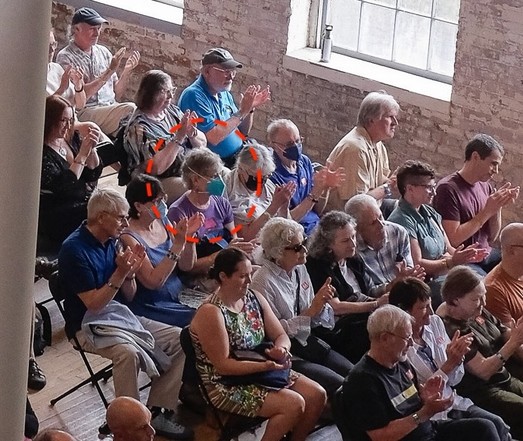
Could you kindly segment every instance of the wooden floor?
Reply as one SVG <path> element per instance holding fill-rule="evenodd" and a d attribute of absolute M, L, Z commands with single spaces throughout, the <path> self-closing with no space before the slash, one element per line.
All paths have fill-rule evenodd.
<path fill-rule="evenodd" d="M 93 441 L 97 439 L 98 428 L 104 421 L 105 409 L 95 389 L 87 385 L 51 407 L 49 401 L 80 381 L 86 378 L 86 371 L 83 363 L 79 355 L 72 347 L 65 337 L 63 320 L 55 303 L 50 301 L 46 306 L 50 312 L 53 330 L 53 339 L 52 346 L 46 348 L 42 356 L 37 357 L 37 361 L 47 377 L 47 385 L 43 390 L 29 395 L 31 403 L 39 419 L 41 429 L 49 427 L 61 428 L 72 434 L 79 441 Z M 217 432 L 208 425 L 203 417 L 194 413 L 180 405 L 178 411 L 180 422 L 191 427 L 195 430 L 195 441 L 209 441 L 217 439 Z M 328 426 L 308 437 L 308 441 L 328 440 L 333 441 L 341 441 L 341 435 L 335 426 Z M 42 279 L 35 284 L 35 300 L 40 301 L 50 297 L 47 281 Z M 259 429 L 256 434 L 244 434 L 239 438 L 243 441 L 260 439 L 264 429 Z M 103 388 L 109 401 L 114 397 L 111 379 Z M 93 366 L 100 367 L 105 363 L 100 357 L 90 356 Z M 111 186 L 114 178 L 105 178 L 103 184 Z M 142 379 L 144 385 L 148 382 L 145 374 Z M 164 441 L 163 437 L 155 437 L 156 441 Z M 145 390 L 141 394 L 146 395 L 149 390 Z"/>

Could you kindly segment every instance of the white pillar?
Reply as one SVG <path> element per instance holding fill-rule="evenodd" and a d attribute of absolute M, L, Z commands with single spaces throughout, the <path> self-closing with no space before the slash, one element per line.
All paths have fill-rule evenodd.
<path fill-rule="evenodd" d="M 41 161 L 49 31 L 51 24 L 51 0 L 0 0 L 0 220 L 0 440 L 23 440 L 30 332 L 31 306 L 34 296 L 33 280 Z"/>

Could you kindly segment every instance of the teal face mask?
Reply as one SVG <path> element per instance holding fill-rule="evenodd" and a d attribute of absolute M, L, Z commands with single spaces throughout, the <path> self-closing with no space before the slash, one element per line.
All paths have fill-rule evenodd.
<path fill-rule="evenodd" d="M 220 176 L 217 177 L 212 179 L 207 183 L 207 189 L 206 187 L 207 192 L 211 195 L 218 196 L 222 196 L 224 192 L 225 187 L 225 183 L 224 182 Z"/>

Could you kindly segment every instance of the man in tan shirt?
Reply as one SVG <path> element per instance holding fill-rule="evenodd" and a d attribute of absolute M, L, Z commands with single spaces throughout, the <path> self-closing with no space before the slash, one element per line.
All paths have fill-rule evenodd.
<path fill-rule="evenodd" d="M 331 152 L 327 160 L 332 169 L 345 167 L 346 177 L 344 184 L 331 191 L 326 210 L 343 210 L 346 202 L 353 196 L 360 193 L 368 193 L 380 202 L 391 194 L 391 185 L 395 185 L 395 177 L 391 176 L 387 151 L 382 141 L 393 138 L 398 125 L 397 116 L 400 109 L 394 98 L 383 91 L 369 93 L 363 100 L 359 109 L 357 126 L 341 139 Z"/>

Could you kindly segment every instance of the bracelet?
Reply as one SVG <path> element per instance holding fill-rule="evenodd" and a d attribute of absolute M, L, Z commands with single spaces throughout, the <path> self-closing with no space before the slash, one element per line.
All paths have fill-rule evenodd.
<path fill-rule="evenodd" d="M 85 166 L 86 164 L 85 160 L 84 162 L 78 161 L 75 159 L 73 162 L 80 165 Z"/>
<path fill-rule="evenodd" d="M 419 426 L 421 422 L 421 421 L 420 417 L 418 413 L 414 413 L 411 415 L 417 427 L 418 426 Z"/>
<path fill-rule="evenodd" d="M 180 257 L 180 255 L 173 252 L 174 251 L 169 250 L 167 253 L 167 258 L 173 261 L 174 262 L 178 261 Z"/>
<path fill-rule="evenodd" d="M 76 93 L 80 93 L 84 91 L 84 85 L 82 85 L 82 86 L 78 91 L 75 87 L 74 89 Z"/>
<path fill-rule="evenodd" d="M 387 198 L 392 196 L 392 192 L 390 186 L 390 184 L 386 183 L 384 185 L 383 183 L 384 194 L 385 192 L 385 197 Z"/>
<path fill-rule="evenodd" d="M 319 198 L 314 196 L 312 193 L 309 193 L 307 196 L 307 198 L 311 200 L 313 203 L 317 203 L 319 202 Z"/>
<path fill-rule="evenodd" d="M 498 352 L 494 355 L 499 358 L 499 359 L 502 363 L 504 365 L 507 361 L 504 357 L 500 352 Z"/>
<path fill-rule="evenodd" d="M 110 281 L 107 282 L 108 287 L 109 287 L 117 291 L 121 288 L 121 287 L 114 284 Z"/>

